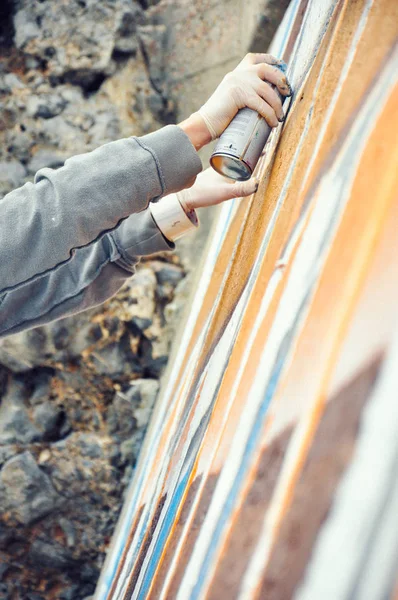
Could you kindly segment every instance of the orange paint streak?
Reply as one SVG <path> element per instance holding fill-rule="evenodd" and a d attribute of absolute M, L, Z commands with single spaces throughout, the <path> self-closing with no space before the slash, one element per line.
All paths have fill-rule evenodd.
<path fill-rule="evenodd" d="M 398 163 L 398 148 L 394 145 L 395 133 L 398 129 L 398 115 L 395 109 L 398 101 L 398 89 L 397 85 L 378 121 L 360 164 L 350 200 L 321 278 L 307 321 L 307 326 L 301 335 L 285 381 L 279 389 L 278 396 L 283 397 L 293 394 L 298 398 L 297 387 L 302 388 L 301 392 L 307 400 L 304 416 L 307 422 L 296 450 L 296 458 L 282 492 L 278 496 L 279 504 L 270 533 L 272 546 L 279 532 L 283 518 L 290 504 L 294 489 L 306 458 L 326 400 L 328 387 L 351 320 L 371 265 L 374 252 L 382 232 L 391 216 L 391 212 L 397 202 L 398 174 L 396 167 Z M 310 339 L 322 339 L 322 350 L 317 361 L 314 355 L 303 362 L 303 348 Z M 335 264 L 345 264 L 344 288 L 340 279 L 339 295 L 332 294 L 335 288 Z M 322 313 L 324 330 L 321 330 L 319 317 Z M 364 198 L 370 198 L 365 209 Z M 321 376 L 318 381 L 314 374 L 319 372 Z M 306 380 L 305 375 L 312 373 Z"/>

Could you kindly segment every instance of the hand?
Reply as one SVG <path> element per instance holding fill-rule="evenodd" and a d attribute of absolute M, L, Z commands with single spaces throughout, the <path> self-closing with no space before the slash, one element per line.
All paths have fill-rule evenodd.
<path fill-rule="evenodd" d="M 206 207 L 219 204 L 227 200 L 238 197 L 244 197 L 254 193 L 257 189 L 258 185 L 258 180 L 253 177 L 246 181 L 236 181 L 234 182 L 227 178 L 220 175 L 211 168 L 208 168 L 197 176 L 196 180 L 193 186 L 177 193 L 177 198 L 187 213 L 197 208 Z"/>
<path fill-rule="evenodd" d="M 212 139 L 216 139 L 224 131 L 239 109 L 247 107 L 257 111 L 267 122 L 272 127 L 277 126 L 284 118 L 281 99 L 269 84 L 274 84 L 282 96 L 292 96 L 292 89 L 283 72 L 285 63 L 268 54 L 257 54 L 249 53 L 236 68 L 225 76 L 213 94 L 198 112 L 204 120 L 211 135 Z"/>

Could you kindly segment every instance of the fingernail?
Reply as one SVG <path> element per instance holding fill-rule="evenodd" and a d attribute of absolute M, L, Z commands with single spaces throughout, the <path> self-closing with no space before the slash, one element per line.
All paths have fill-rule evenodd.
<path fill-rule="evenodd" d="M 278 121 L 281 123 L 285 121 L 285 115 L 283 115 L 283 116 L 279 118 L 278 116 Z"/>
<path fill-rule="evenodd" d="M 283 92 L 286 92 L 286 95 L 290 97 L 291 95 L 292 97 L 293 92 L 292 88 L 290 84 L 287 80 L 286 77 L 284 77 L 279 80 L 278 88 Z"/>

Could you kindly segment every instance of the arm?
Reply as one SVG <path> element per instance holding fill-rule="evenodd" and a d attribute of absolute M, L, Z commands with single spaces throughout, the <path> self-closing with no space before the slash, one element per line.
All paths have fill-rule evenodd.
<path fill-rule="evenodd" d="M 0 301 L 0 338 L 56 320 L 85 310 L 100 304 L 115 294 L 121 287 L 135 272 L 135 267 L 140 257 L 161 251 L 174 250 L 175 244 L 165 238 L 155 223 L 149 209 L 132 215 L 114 231 L 103 236 L 96 242 L 77 250 L 69 261 L 43 275 L 7 293 Z"/>
<path fill-rule="evenodd" d="M 10 291 L 67 263 L 78 249 L 84 248 L 115 228 L 131 214 L 144 210 L 151 200 L 157 200 L 166 194 L 187 187 L 201 170 L 201 163 L 196 150 L 222 133 L 239 109 L 246 106 L 257 111 L 274 127 L 283 116 L 282 104 L 279 97 L 264 80 L 277 86 L 282 95 L 292 94 L 286 78 L 276 66 L 281 62 L 268 54 L 248 54 L 235 70 L 226 75 L 213 94 L 200 110 L 178 126 L 170 125 L 156 132 L 142 137 L 124 139 L 107 144 L 90 153 L 74 157 L 66 161 L 65 166 L 57 170 L 43 169 L 36 175 L 34 184 L 29 183 L 9 194 L 0 202 L 1 251 L 0 270 L 0 298 Z"/>
<path fill-rule="evenodd" d="M 151 203 L 147 209 L 131 216 L 125 220 L 113 231 L 102 236 L 97 242 L 76 250 L 70 260 L 45 274 L 7 293 L 0 302 L 0 338 L 56 320 L 85 310 L 100 304 L 115 294 L 129 277 L 134 274 L 136 265 L 140 257 L 162 251 L 173 250 L 175 246 L 174 240 L 179 239 L 182 230 L 194 229 L 197 223 L 189 225 L 189 220 L 181 205 L 188 205 L 187 211 L 196 217 L 195 208 L 212 205 L 235 197 L 249 195 L 255 191 L 258 182 L 253 178 L 248 181 L 231 183 L 210 168 L 199 175 L 193 187 L 176 194 L 171 194 L 156 203 Z M 182 224 L 176 225 L 180 218 Z M 184 224 L 184 217 L 188 224 Z"/>
<path fill-rule="evenodd" d="M 149 202 L 188 185 L 203 167 L 192 143 L 182 127 L 170 125 L 154 133 L 138 138 L 128 138 L 107 144 L 90 153 L 68 159 L 63 167 L 57 170 L 43 169 L 35 176 L 35 183 L 29 183 L 5 196 L 0 203 L 1 245 L 0 276 L 0 298 L 6 293 L 55 270 L 68 263 L 78 249 L 83 249 L 113 230 L 132 213 L 137 213 L 147 208 Z"/>
<path fill-rule="evenodd" d="M 261 61 L 277 64 L 277 60 L 267 55 L 248 55 L 236 69 L 237 75 L 226 77 L 206 104 L 178 126 L 169 126 L 141 138 L 131 138 L 110 143 L 90 153 L 72 158 L 60 170 L 42 169 L 36 176 L 34 184 L 29 183 L 9 194 L 0 203 L 0 337 L 76 313 L 101 303 L 114 294 L 132 273 L 140 256 L 175 247 L 173 241 L 196 224 L 195 208 L 212 205 L 234 197 L 249 195 L 257 186 L 255 179 L 232 184 L 211 171 L 200 175 L 193 189 L 185 189 L 180 195 L 170 193 L 191 186 L 202 165 L 196 151 L 221 133 L 240 107 L 248 106 L 257 110 L 275 126 L 277 122 L 276 114 L 282 110 L 279 97 L 263 87 L 262 76 L 277 85 L 285 85 L 278 71 Z M 168 193 L 163 204 L 155 202 Z"/>

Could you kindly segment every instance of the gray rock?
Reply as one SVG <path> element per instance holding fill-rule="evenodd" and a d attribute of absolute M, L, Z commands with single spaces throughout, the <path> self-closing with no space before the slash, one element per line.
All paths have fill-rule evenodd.
<path fill-rule="evenodd" d="M 7 461 L 18 453 L 18 446 L 14 445 L 0 445 L 0 469 L 3 465 L 3 464 L 7 462 Z"/>
<path fill-rule="evenodd" d="M 9 130 L 15 127 L 17 123 L 19 115 L 18 114 L 18 110 L 10 103 L 7 104 L 9 105 L 0 107 L 0 131 L 5 130 Z"/>
<path fill-rule="evenodd" d="M 108 412 L 107 420 L 109 431 L 112 433 L 117 433 L 120 437 L 124 439 L 131 436 L 136 427 L 135 411 L 141 401 L 141 397 L 138 389 L 134 388 L 130 388 L 126 393 L 118 392 L 115 396 L 112 405 L 109 407 Z"/>
<path fill-rule="evenodd" d="M 62 434 L 61 432 L 69 431 L 65 426 L 65 414 L 63 410 L 50 401 L 44 401 L 44 402 L 35 406 L 32 412 L 32 418 L 37 430 L 40 432 L 40 439 L 47 441 L 57 440 Z"/>
<path fill-rule="evenodd" d="M 155 292 L 157 283 L 155 275 L 151 269 L 146 267 L 139 269 L 133 278 L 127 282 L 125 288 L 128 292 L 130 303 L 125 307 L 124 314 L 126 321 L 130 321 L 134 317 L 152 320 L 155 312 Z"/>
<path fill-rule="evenodd" d="M 0 182 L 6 182 L 10 184 L 15 187 L 17 187 L 23 184 L 26 173 L 26 169 L 19 161 L 13 160 L 12 161 L 0 162 Z"/>
<path fill-rule="evenodd" d="M 49 119 L 58 115 L 63 111 L 67 104 L 67 101 L 61 96 L 57 94 L 43 94 L 39 96 L 33 95 L 29 97 L 26 106 L 28 115 L 36 118 L 40 117 L 45 119 Z"/>
<path fill-rule="evenodd" d="M 50 347 L 47 354 L 47 335 L 43 327 L 35 329 L 11 336 L 0 341 L 0 363 L 15 373 L 21 373 L 29 370 L 36 366 L 43 364 L 50 354 Z"/>
<path fill-rule="evenodd" d="M 59 597 L 59 600 L 74 600 L 78 597 L 77 595 L 80 591 L 80 586 L 77 584 L 67 588 L 62 591 Z"/>
<path fill-rule="evenodd" d="M 99 437 L 97 435 L 89 433 L 78 433 L 74 438 L 74 447 L 80 450 L 80 454 L 85 457 L 94 458 L 100 458 L 104 455 L 103 450 Z"/>
<path fill-rule="evenodd" d="M 138 430 L 130 437 L 122 442 L 120 446 L 120 451 L 122 462 L 122 464 L 128 464 L 132 466 L 135 466 L 141 448 L 144 435 L 144 430 Z"/>
<path fill-rule="evenodd" d="M 22 373 L 46 364 L 50 366 L 59 361 L 77 358 L 84 350 L 88 346 L 92 345 L 98 338 L 98 327 L 88 321 L 89 311 L 83 315 L 78 315 L 61 321 L 57 321 L 44 327 L 40 327 L 11 336 L 0 341 L 0 363 L 15 373 Z"/>
<path fill-rule="evenodd" d="M 4 401 L 0 408 L 0 445 L 20 443 L 26 444 L 38 441 L 42 437 L 39 431 L 31 421 L 27 410 L 25 406 L 18 404 L 4 404 Z"/>
<path fill-rule="evenodd" d="M 60 153 L 55 149 L 48 149 L 44 148 L 37 151 L 33 156 L 31 160 L 28 165 L 28 169 L 29 173 L 34 175 L 39 170 L 45 167 L 57 168 L 63 165 L 65 160 L 68 156 L 64 153 Z"/>
<path fill-rule="evenodd" d="M 9 377 L 9 373 L 7 369 L 5 368 L 0 364 L 0 401 L 2 397 L 5 393 L 6 393 L 8 385 Z"/>
<path fill-rule="evenodd" d="M 90 137 L 90 143 L 92 147 L 96 147 L 111 139 L 116 139 L 120 134 L 120 126 L 117 117 L 111 108 L 109 111 L 97 114 L 95 122 L 89 131 Z"/>
<path fill-rule="evenodd" d="M 22 9 L 17 12 L 14 17 L 14 22 L 15 34 L 14 38 L 16 46 L 22 49 L 30 40 L 34 40 L 40 36 L 40 30 L 34 19 L 34 15 L 30 12 L 26 10 Z"/>
<path fill-rule="evenodd" d="M 105 68 L 109 61 L 113 50 L 115 32 L 117 25 L 118 11 L 120 7 L 120 0 L 98 2 L 94 0 L 86 0 L 80 3 L 70 2 L 59 3 L 41 2 L 34 0 L 21 0 L 22 8 L 14 15 L 15 38 L 16 45 L 27 53 L 47 61 L 47 68 L 49 72 L 59 75 L 73 71 L 84 70 L 99 71 Z"/>
<path fill-rule="evenodd" d="M 163 303 L 172 301 L 172 300 L 174 296 L 174 288 L 173 284 L 169 283 L 164 283 L 164 284 L 157 286 L 156 292 L 157 296 L 158 299 Z"/>
<path fill-rule="evenodd" d="M 48 476 L 39 469 L 31 453 L 27 451 L 10 459 L 3 467 L 0 473 L 0 501 L 3 511 L 9 511 L 11 517 L 24 525 L 29 525 L 48 514 L 57 507 L 59 498 L 54 489 Z"/>
<path fill-rule="evenodd" d="M 58 115 L 50 119 L 44 119 L 40 121 L 40 135 L 42 136 L 46 146 L 50 145 L 51 147 L 58 146 L 59 148 L 59 153 L 64 152 L 70 156 L 79 152 L 77 148 L 82 149 L 79 151 L 84 151 L 87 142 L 85 133 L 76 127 L 67 120 L 67 116 L 64 111 L 63 115 Z"/>
<path fill-rule="evenodd" d="M 168 361 L 168 357 L 166 355 L 153 358 L 147 358 L 144 362 L 143 360 L 144 374 L 145 376 L 151 378 L 160 378 L 163 373 Z"/>
<path fill-rule="evenodd" d="M 185 274 L 182 268 L 176 265 L 169 264 L 165 264 L 164 266 L 155 271 L 157 282 L 162 285 L 165 284 L 170 284 L 173 286 L 177 286 L 178 283 L 184 278 Z"/>
<path fill-rule="evenodd" d="M 6 84 L 4 76 L 0 76 L 0 96 L 4 96 L 10 93 L 11 91 L 10 87 Z"/>
<path fill-rule="evenodd" d="M 9 600 L 11 596 L 10 595 L 12 592 L 9 586 L 6 582 L 1 582 L 0 585 L 0 600 Z"/>
<path fill-rule="evenodd" d="M 23 162 L 24 164 L 30 159 L 30 150 L 35 143 L 35 139 L 32 133 L 20 131 L 15 134 L 12 129 L 6 129 L 5 144 L 3 149 L 3 157 L 12 156 L 15 160 Z M 7 155 L 4 151 L 6 149 Z M 16 106 L 18 103 L 16 100 Z"/>
<path fill-rule="evenodd" d="M 129 364 L 128 357 L 119 343 L 115 342 L 108 345 L 107 346 L 92 353 L 92 363 L 96 373 L 103 375 L 110 375 L 114 376 L 126 374 L 126 375 L 133 371 L 141 370 L 138 363 L 134 365 Z"/>
<path fill-rule="evenodd" d="M 29 397 L 29 403 L 31 406 L 35 406 L 43 402 L 48 400 L 51 392 L 51 381 L 53 376 L 52 372 L 43 370 L 38 372 L 35 376 L 33 380 L 33 386 L 32 391 Z"/>
<path fill-rule="evenodd" d="M 32 56 L 27 56 L 25 59 L 25 65 L 27 70 L 32 70 L 36 69 L 40 67 L 40 61 L 36 58 Z"/>
<path fill-rule="evenodd" d="M 22 89 L 26 86 L 24 84 L 18 76 L 13 73 L 7 73 L 4 77 L 4 81 L 10 90 Z"/>
<path fill-rule="evenodd" d="M 138 41 L 136 35 L 137 25 L 145 23 L 145 14 L 141 6 L 136 2 L 129 0 L 125 0 L 122 4 L 119 16 L 115 37 L 114 50 L 127 54 L 136 52 L 138 45 Z"/>
<path fill-rule="evenodd" d="M 164 110 L 164 102 L 163 98 L 161 94 L 155 90 L 152 90 L 148 95 L 146 99 L 148 106 L 151 111 L 159 120 Z"/>
<path fill-rule="evenodd" d="M 159 391 L 160 385 L 158 380 L 154 379 L 138 379 L 133 381 L 129 393 L 135 395 L 138 391 L 140 398 L 140 402 L 134 413 L 137 420 L 137 426 L 142 427 L 146 426 L 148 422 Z"/>
<path fill-rule="evenodd" d="M 167 40 L 167 27 L 163 24 L 157 25 L 146 25 L 138 27 L 137 32 L 148 66 L 150 78 L 157 90 L 162 90 L 165 84 L 165 60 Z"/>
<path fill-rule="evenodd" d="M 133 465 L 128 465 L 125 470 L 122 480 L 122 482 L 124 489 L 123 497 L 125 498 L 127 493 L 127 487 L 131 481 L 134 472 Z"/>
<path fill-rule="evenodd" d="M 58 523 L 66 537 L 66 543 L 69 548 L 73 548 L 76 544 L 77 537 L 76 534 L 76 528 L 73 523 L 73 522 L 63 517 L 58 519 Z"/>
<path fill-rule="evenodd" d="M 41 568 L 52 569 L 67 569 L 76 566 L 76 563 L 72 555 L 71 550 L 62 546 L 54 541 L 48 541 L 40 539 L 36 539 L 31 545 L 28 554 L 28 561 Z"/>
<path fill-rule="evenodd" d="M 131 382 L 131 386 L 125 391 L 116 393 L 112 404 L 108 410 L 107 422 L 110 433 L 117 434 L 119 438 L 127 442 L 121 446 L 121 453 L 123 462 L 132 462 L 138 454 L 138 449 L 142 440 L 143 434 L 148 424 L 159 389 L 159 382 L 154 379 L 139 379 Z"/>
<path fill-rule="evenodd" d="M 40 433 L 30 419 L 28 410 L 25 404 L 25 390 L 23 384 L 13 380 L 2 400 L 0 408 L 0 444 L 5 445 L 19 443 L 27 444 L 40 440 Z"/>
<path fill-rule="evenodd" d="M 133 333 L 138 335 L 145 331 L 150 327 L 152 326 L 153 322 L 151 319 L 144 318 L 138 317 L 133 317 L 130 323 Z"/>

